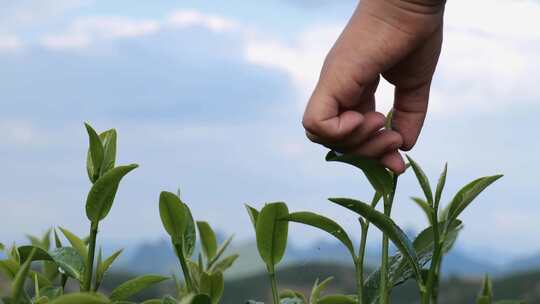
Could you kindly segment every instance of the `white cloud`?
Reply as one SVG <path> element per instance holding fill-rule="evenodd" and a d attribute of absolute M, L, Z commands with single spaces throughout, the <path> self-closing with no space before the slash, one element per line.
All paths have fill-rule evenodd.
<path fill-rule="evenodd" d="M 15 145 L 24 146 L 36 144 L 42 140 L 41 136 L 39 136 L 37 131 L 30 122 L 22 121 L 10 120 L 12 121 L 4 121 L 0 122 L 0 142 L 10 145 Z"/>
<path fill-rule="evenodd" d="M 457 0 L 448 4 L 446 23 L 445 42 L 432 93 L 431 114 L 442 118 L 472 110 L 479 112 L 499 110 L 517 102 L 525 103 L 532 102 L 539 94 L 536 90 L 535 81 L 540 78 L 540 59 L 537 55 L 540 51 L 540 32 L 534 29 L 540 28 L 540 5 L 531 1 L 498 0 L 494 1 L 480 0 L 473 3 L 465 0 Z M 326 53 L 339 34 L 341 26 L 318 26 L 307 30 L 297 37 L 296 42 L 291 44 L 278 40 L 253 39 L 246 48 L 246 57 L 252 63 L 281 69 L 289 74 L 294 80 L 300 95 L 300 109 L 304 106 L 315 84 Z M 383 82 L 377 96 L 382 105 L 381 110 L 385 111 L 390 105 L 393 98 L 393 88 L 388 84 Z"/>
<path fill-rule="evenodd" d="M 22 49 L 23 45 L 19 38 L 17 36 L 13 35 L 0 35 L 0 52 L 14 52 L 19 50 Z"/>
<path fill-rule="evenodd" d="M 219 16 L 215 15 L 205 14 L 195 10 L 179 10 L 172 13 L 167 19 L 167 24 L 173 27 L 180 28 L 184 28 L 197 26 L 201 26 L 217 32 L 229 31 L 234 29 L 237 27 L 237 23 L 232 20 Z"/>
<path fill-rule="evenodd" d="M 123 17 L 112 17 L 105 16 L 101 17 L 86 17 L 77 19 L 65 33 L 51 35 L 47 35 L 42 38 L 42 43 L 47 47 L 53 49 L 74 49 L 87 47 L 93 42 L 97 40 L 106 40 L 122 38 L 128 38 L 147 35 L 155 32 L 160 29 L 160 25 L 157 21 L 145 19 L 139 20 Z"/>
<path fill-rule="evenodd" d="M 193 10 L 177 10 L 164 19 L 134 19 L 126 17 L 110 16 L 81 17 L 75 20 L 63 33 L 44 35 L 41 40 L 42 44 L 46 47 L 51 49 L 60 50 L 83 49 L 98 41 L 137 37 L 155 33 L 165 28 L 170 29 L 180 29 L 194 27 L 202 27 L 215 32 L 222 32 L 236 29 L 237 24 L 232 20 L 215 15 L 206 14 Z"/>

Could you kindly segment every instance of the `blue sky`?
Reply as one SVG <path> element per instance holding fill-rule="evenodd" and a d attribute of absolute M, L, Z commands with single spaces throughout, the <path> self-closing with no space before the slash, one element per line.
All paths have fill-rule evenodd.
<path fill-rule="evenodd" d="M 76 1 L 27 0 L 8 3 L 0 13 L 0 206 L 0 240 L 5 243 L 23 238 L 23 232 L 37 233 L 58 222 L 78 232 L 85 233 L 84 200 L 89 187 L 84 168 L 87 141 L 82 121 L 90 121 L 98 130 L 115 127 L 120 132 L 119 155 L 121 163 L 137 162 L 142 166 L 124 181 L 112 212 L 103 225 L 104 239 L 130 241 L 163 237 L 157 210 L 157 198 L 160 190 L 175 190 L 179 185 L 197 217 L 214 223 L 219 229 L 245 240 L 253 235 L 242 205 L 248 202 L 258 206 L 268 201 L 286 200 L 294 210 L 318 210 L 341 220 L 346 228 L 357 231 L 355 217 L 325 202 L 330 196 L 351 196 L 367 200 L 371 194 L 365 179 L 353 169 L 323 162 L 325 150 L 306 141 L 300 123 L 303 107 L 316 80 L 323 58 L 356 4 L 352 1 L 300 0 L 262 1 L 155 1 L 149 2 L 80 0 Z M 533 131 L 538 130 L 540 61 L 539 3 L 531 0 L 456 0 L 448 3 L 444 52 L 435 78 L 429 117 L 419 143 L 411 153 L 435 181 L 446 160 L 450 165 L 447 200 L 460 186 L 478 176 L 502 172 L 507 175 L 467 210 L 461 245 L 469 251 L 487 247 L 509 255 L 524 255 L 539 250 L 536 215 L 540 213 L 539 162 L 540 143 Z M 425 218 L 407 197 L 421 193 L 410 174 L 403 178 L 396 208 L 396 220 L 405 227 L 423 228 Z M 295 226 L 292 238 L 306 243 L 321 237 L 321 233 Z M 391 88 L 384 86 L 378 97 L 381 111 L 386 112 L 391 102 Z"/>

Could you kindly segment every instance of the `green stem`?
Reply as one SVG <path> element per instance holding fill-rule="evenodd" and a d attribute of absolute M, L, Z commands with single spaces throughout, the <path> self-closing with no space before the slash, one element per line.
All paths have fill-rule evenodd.
<path fill-rule="evenodd" d="M 364 267 L 367 237 L 369 230 L 370 225 L 370 221 L 364 219 L 364 223 L 359 219 L 361 227 L 361 237 L 360 246 L 357 259 L 353 256 L 354 261 L 355 259 L 356 275 L 357 286 L 358 298 L 359 304 L 362 304 L 366 302 L 365 296 L 364 281 Z M 371 202 L 372 208 L 376 208 L 381 196 L 376 192 Z"/>
<path fill-rule="evenodd" d="M 383 233 L 382 247 L 381 262 L 380 295 L 380 299 L 379 303 L 384 304 L 388 304 L 390 300 L 390 293 L 391 291 L 388 286 L 388 270 L 389 248 L 389 239 L 387 235 Z M 383 196 L 384 202 L 384 214 L 389 217 L 391 216 L 391 212 L 396 190 L 399 175 L 394 175 L 393 182 L 393 188 L 391 194 Z"/>
<path fill-rule="evenodd" d="M 433 303 L 437 303 L 437 293 L 438 291 L 434 289 L 438 283 L 438 271 L 440 264 L 442 260 L 443 250 L 443 245 L 441 241 L 440 235 L 438 213 L 439 206 L 439 202 L 437 199 L 434 204 L 434 211 L 432 216 L 434 239 L 434 251 L 430 267 L 426 284 L 426 289 L 423 295 L 423 303 L 430 304 L 430 298 L 434 299 Z"/>
<path fill-rule="evenodd" d="M 93 274 L 94 260 L 96 244 L 98 229 L 99 222 L 92 222 L 91 225 L 90 232 L 89 247 L 86 265 L 85 277 L 83 281 L 83 285 L 82 292 L 91 292 L 91 286 Z"/>
<path fill-rule="evenodd" d="M 361 235 L 361 239 L 358 259 L 355 264 L 356 264 L 357 283 L 358 299 L 359 304 L 363 304 L 365 302 L 364 283 L 364 270 L 365 250 L 367 238 L 368 228 L 369 230 L 369 222 L 364 223 L 366 224 L 361 224 L 362 228 Z"/>
<path fill-rule="evenodd" d="M 280 302 L 278 290 L 276 277 L 275 274 L 275 270 L 272 268 L 268 270 L 268 271 L 271 284 L 272 293 L 273 301 L 274 304 L 279 304 Z"/>
<path fill-rule="evenodd" d="M 191 276 L 190 271 L 183 253 L 183 247 L 182 242 L 178 243 L 177 243 L 173 241 L 173 244 L 175 248 L 177 256 L 179 260 L 184 277 L 187 288 L 189 292 L 191 292 L 195 291 L 193 286 L 193 282 Z"/>

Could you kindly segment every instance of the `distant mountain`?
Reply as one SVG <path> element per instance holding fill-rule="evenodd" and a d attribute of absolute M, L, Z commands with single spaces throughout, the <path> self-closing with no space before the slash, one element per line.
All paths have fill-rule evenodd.
<path fill-rule="evenodd" d="M 179 264 L 168 241 L 163 240 L 143 244 L 134 251 L 129 259 L 123 261 L 119 266 L 121 270 L 137 273 L 155 273 L 168 274 L 179 271 Z M 302 265 L 317 262 L 332 263 L 347 266 L 351 266 L 351 258 L 348 252 L 340 243 L 331 241 L 321 241 L 309 246 L 301 247 L 289 244 L 284 260 L 280 266 L 285 267 L 292 265 Z M 480 276 L 486 273 L 500 273 L 500 268 L 490 263 L 477 260 L 463 253 L 459 248 L 455 248 L 445 259 L 443 263 L 443 271 L 446 276 L 454 275 L 459 276 Z M 252 241 L 243 243 L 237 245 L 233 244 L 226 254 L 238 253 L 241 257 L 227 273 L 227 278 L 239 278 L 255 274 L 264 271 L 264 265 L 261 261 L 257 251 L 256 243 Z M 377 248 L 367 248 L 366 265 L 379 265 L 379 253 Z"/>

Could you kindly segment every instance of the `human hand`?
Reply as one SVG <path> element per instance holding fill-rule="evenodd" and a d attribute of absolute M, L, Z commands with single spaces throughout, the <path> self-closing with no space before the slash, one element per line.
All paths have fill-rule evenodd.
<path fill-rule="evenodd" d="M 310 140 L 340 152 L 360 155 L 378 159 L 384 166 L 397 173 L 405 171 L 405 163 L 398 150 L 410 150 L 415 144 L 419 135 L 426 115 L 431 83 L 441 49 L 444 7 L 444 1 L 438 0 L 362 0 L 348 24 L 328 55 L 322 69 L 319 81 L 310 99 L 303 118 L 303 125 Z M 395 90 L 392 123 L 392 130 L 383 130 L 386 116 L 375 111 L 375 94 L 381 76 L 395 86 Z"/>

